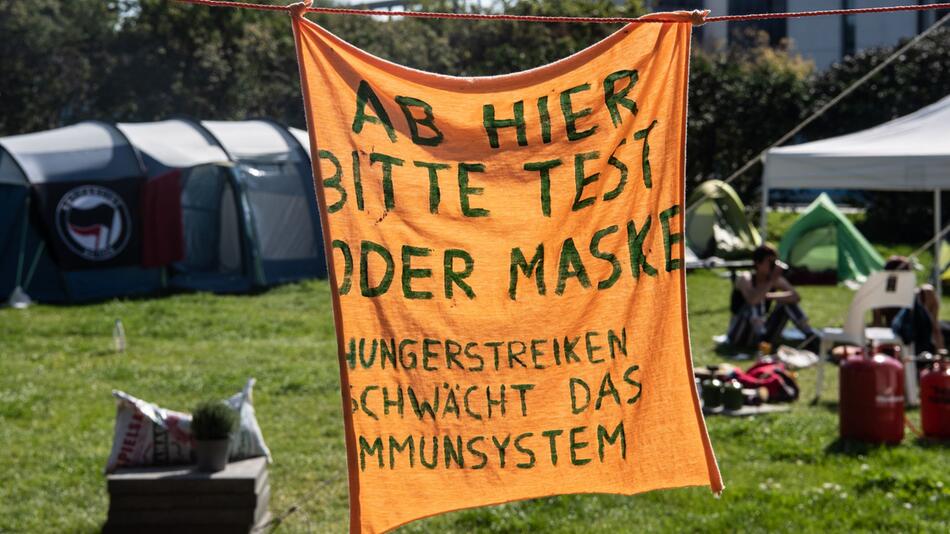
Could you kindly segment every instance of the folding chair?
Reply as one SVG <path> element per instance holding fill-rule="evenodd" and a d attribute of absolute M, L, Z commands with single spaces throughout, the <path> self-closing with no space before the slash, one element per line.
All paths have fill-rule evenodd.
<path fill-rule="evenodd" d="M 835 344 L 847 344 L 865 347 L 870 342 L 900 345 L 905 367 L 905 395 L 908 405 L 916 405 L 918 400 L 915 362 L 913 356 L 913 345 L 908 345 L 888 327 L 866 327 L 866 313 L 872 310 L 882 308 L 912 308 L 914 303 L 916 282 L 916 274 L 911 271 L 879 271 L 871 274 L 866 281 L 856 292 L 849 308 L 845 323 L 843 328 L 824 328 L 819 332 L 820 342 L 819 355 L 824 361 Z M 824 362 L 819 362 L 814 402 L 817 402 L 822 392 L 824 377 Z"/>

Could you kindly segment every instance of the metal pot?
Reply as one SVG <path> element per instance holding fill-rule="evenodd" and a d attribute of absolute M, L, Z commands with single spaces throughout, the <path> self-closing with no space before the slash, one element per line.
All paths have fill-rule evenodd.
<path fill-rule="evenodd" d="M 204 472 L 216 472 L 224 470 L 227 466 L 229 453 L 230 439 L 222 439 L 220 440 L 196 440 L 196 445 L 195 449 L 197 464 L 197 470 Z"/>
<path fill-rule="evenodd" d="M 726 410 L 735 411 L 742 409 L 745 401 L 741 385 L 735 378 L 726 382 L 723 389 L 723 405 Z"/>
<path fill-rule="evenodd" d="M 714 378 L 704 381 L 702 385 L 703 407 L 710 409 L 721 407 L 723 401 L 722 382 L 718 379 L 714 377 Z"/>

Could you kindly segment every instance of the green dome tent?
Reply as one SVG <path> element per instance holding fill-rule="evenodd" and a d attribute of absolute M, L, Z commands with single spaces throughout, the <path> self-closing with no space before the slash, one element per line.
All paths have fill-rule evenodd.
<path fill-rule="evenodd" d="M 822 193 L 796 220 L 786 232 L 779 245 L 779 257 L 793 268 L 805 270 L 815 273 L 831 271 L 836 273 L 838 282 L 850 280 L 862 283 L 870 273 L 883 269 L 884 261 L 866 239 L 840 211 L 826 194 Z"/>
<path fill-rule="evenodd" d="M 750 257 L 753 250 L 762 243 L 760 235 L 748 220 L 745 207 L 733 188 L 724 182 L 717 180 L 709 180 L 699 185 L 690 196 L 687 205 L 686 226 L 685 230 L 687 245 L 700 258 L 715 256 L 725 259 L 738 259 Z"/>

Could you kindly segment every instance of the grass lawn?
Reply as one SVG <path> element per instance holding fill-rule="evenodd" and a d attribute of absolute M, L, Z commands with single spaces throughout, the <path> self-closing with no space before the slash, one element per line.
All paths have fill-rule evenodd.
<path fill-rule="evenodd" d="M 302 500 L 304 504 L 279 527 L 282 532 L 346 532 L 347 495 L 338 374 L 327 283 L 312 282 L 279 288 L 257 296 L 182 295 L 152 300 L 120 301 L 73 307 L 36 306 L 24 311 L 0 310 L 0 532 L 97 532 L 106 518 L 107 498 L 102 470 L 111 445 L 115 407 L 109 391 L 115 388 L 174 409 L 187 410 L 203 397 L 223 398 L 237 392 L 248 376 L 258 378 L 254 405 L 273 456 L 271 510 L 277 515 Z M 703 488 L 662 491 L 631 497 L 591 495 L 547 498 L 448 514 L 413 523 L 399 532 L 462 532 L 466 533 L 688 531 L 950 531 L 950 446 L 928 445 L 908 435 L 899 447 L 871 447 L 837 442 L 837 373 L 830 368 L 824 404 L 812 408 L 802 401 L 787 414 L 741 420 L 710 418 L 709 428 L 727 488 L 718 500 Z M 729 280 L 707 271 L 688 275 L 691 330 L 696 364 L 712 363 L 727 358 L 716 353 L 710 337 L 723 331 L 728 318 Z M 845 288 L 803 288 L 805 306 L 816 325 L 840 325 L 852 293 Z M 128 351 L 120 356 L 110 351 L 113 319 L 122 318 L 128 335 Z M 804 399 L 812 396 L 815 370 L 800 373 Z M 916 409 L 910 419 L 920 421 Z"/>

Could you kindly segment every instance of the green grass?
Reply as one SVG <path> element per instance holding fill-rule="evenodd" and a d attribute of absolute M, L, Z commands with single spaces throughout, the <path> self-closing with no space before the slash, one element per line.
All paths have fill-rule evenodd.
<path fill-rule="evenodd" d="M 111 445 L 115 407 L 109 392 L 117 388 L 170 408 L 187 409 L 203 398 L 223 398 L 236 392 L 250 375 L 258 378 L 254 403 L 266 439 L 273 452 L 271 510 L 278 514 L 304 499 L 302 507 L 282 524 L 280 532 L 346 532 L 347 496 L 338 374 L 327 283 L 309 282 L 250 296 L 181 295 L 153 300 L 119 301 L 76 307 L 35 306 L 25 311 L 0 310 L 0 532 L 97 532 L 106 518 L 107 498 L 102 470 Z M 947 531 L 950 526 L 950 447 L 926 444 L 908 436 L 899 447 L 868 447 L 837 442 L 836 373 L 830 366 L 824 404 L 812 408 L 802 401 L 788 414 L 739 420 L 712 417 L 708 423 L 727 489 L 718 500 L 703 488 L 662 491 L 631 497 L 587 495 L 540 499 L 447 514 L 408 525 L 400 532 L 461 532 L 465 533 L 687 531 Z M 688 275 L 691 331 L 697 365 L 721 361 L 710 338 L 723 331 L 728 318 L 729 279 L 704 271 Z M 844 288 L 802 288 L 806 308 L 816 325 L 839 324 L 852 294 Z M 128 337 L 128 351 L 120 356 L 111 351 L 113 319 L 122 318 Z M 800 374 L 804 398 L 812 396 L 815 370 Z"/>

